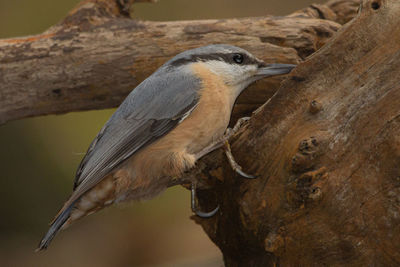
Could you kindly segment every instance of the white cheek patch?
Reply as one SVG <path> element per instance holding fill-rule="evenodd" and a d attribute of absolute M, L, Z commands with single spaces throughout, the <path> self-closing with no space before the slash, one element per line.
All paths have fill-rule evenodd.
<path fill-rule="evenodd" d="M 226 63 L 226 62 L 218 60 L 210 60 L 203 63 L 207 64 L 211 71 L 220 76 L 222 76 L 226 83 L 232 85 L 237 85 L 241 84 L 249 79 L 256 71 L 257 66 L 249 65 L 243 65 Z"/>
<path fill-rule="evenodd" d="M 257 66 L 253 65 L 243 65 L 226 63 L 226 62 L 218 60 L 212 60 L 204 62 L 208 67 L 210 71 L 223 78 L 224 82 L 228 85 L 232 87 L 232 95 L 235 99 L 252 81 L 252 77 L 256 74 L 257 70 Z"/>
<path fill-rule="evenodd" d="M 204 62 L 209 68 L 212 72 L 219 76 L 221 76 L 228 80 L 232 79 L 233 74 L 232 72 L 233 66 L 231 66 L 232 64 L 227 63 L 223 61 L 217 60 L 211 60 Z"/>

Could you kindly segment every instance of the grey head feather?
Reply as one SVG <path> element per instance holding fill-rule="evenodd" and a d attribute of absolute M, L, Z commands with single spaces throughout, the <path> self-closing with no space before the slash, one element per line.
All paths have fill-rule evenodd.
<path fill-rule="evenodd" d="M 219 60 L 228 63 L 232 64 L 236 64 L 233 60 L 232 54 L 241 54 L 246 55 L 244 64 L 259 64 L 260 62 L 251 54 L 247 51 L 241 48 L 235 46 L 224 44 L 215 44 L 213 45 L 205 46 L 185 51 L 179 54 L 167 62 L 163 67 L 167 68 L 171 67 L 175 67 L 195 62 L 211 60 Z"/>

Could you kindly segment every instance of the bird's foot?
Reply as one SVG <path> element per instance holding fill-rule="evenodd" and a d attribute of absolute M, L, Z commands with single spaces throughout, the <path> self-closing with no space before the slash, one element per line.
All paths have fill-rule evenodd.
<path fill-rule="evenodd" d="M 228 128 L 226 131 L 225 135 L 221 138 L 215 141 L 200 152 L 196 154 L 196 160 L 200 159 L 200 158 L 209 153 L 219 148 L 224 147 L 226 156 L 227 156 L 229 162 L 232 169 L 243 177 L 251 179 L 256 178 L 256 176 L 250 175 L 243 172 L 241 167 L 235 160 L 233 155 L 232 154 L 229 142 L 229 140 L 242 126 L 242 125 L 250 119 L 250 117 L 244 117 L 239 119 L 233 128 Z"/>
<path fill-rule="evenodd" d="M 240 128 L 241 128 L 243 124 L 250 120 L 250 117 L 243 117 L 239 119 L 238 120 L 236 123 L 233 128 L 227 128 L 226 132 L 225 133 L 224 138 L 225 140 L 229 140 L 233 135 L 237 133 Z"/>
<path fill-rule="evenodd" d="M 219 209 L 219 206 L 218 206 L 213 210 L 210 212 L 204 212 L 200 211 L 197 203 L 196 190 L 196 184 L 194 181 L 191 186 L 191 208 L 194 213 L 198 216 L 202 218 L 207 218 L 211 217 L 215 215 Z"/>
<path fill-rule="evenodd" d="M 229 140 L 226 140 L 225 145 L 225 154 L 232 169 L 237 173 L 243 177 L 248 179 L 252 179 L 257 178 L 257 176 L 251 175 L 246 173 L 242 171 L 242 167 L 235 161 L 233 154 L 232 154 L 230 145 L 228 141 Z"/>
<path fill-rule="evenodd" d="M 243 172 L 241 167 L 235 160 L 230 147 L 229 140 L 232 136 L 238 132 L 238 131 L 242 126 L 242 125 L 250 119 L 250 117 L 244 117 L 239 119 L 233 128 L 228 128 L 226 131 L 224 138 L 224 144 L 225 154 L 227 158 L 232 169 L 237 173 L 242 176 L 246 178 L 251 179 L 257 178 L 256 176 L 248 174 L 244 172 Z"/>
<path fill-rule="evenodd" d="M 244 117 L 239 119 L 233 128 L 228 128 L 224 136 L 220 139 L 214 142 L 208 146 L 200 152 L 195 155 L 196 159 L 197 160 L 209 153 L 219 148 L 224 147 L 226 156 L 233 170 L 243 177 L 250 179 L 257 178 L 256 176 L 250 175 L 242 171 L 241 167 L 235 160 L 230 148 L 229 139 L 240 129 L 242 125 L 250 119 L 250 117 Z M 213 211 L 209 212 L 204 212 L 200 211 L 197 203 L 196 192 L 196 183 L 192 181 L 191 188 L 191 207 L 193 212 L 198 216 L 202 218 L 208 218 L 213 216 L 220 210 L 218 205 Z"/>

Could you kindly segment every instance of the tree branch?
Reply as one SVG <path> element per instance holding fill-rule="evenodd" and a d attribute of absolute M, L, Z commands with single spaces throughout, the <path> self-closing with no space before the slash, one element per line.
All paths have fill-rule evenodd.
<path fill-rule="evenodd" d="M 169 22 L 153 22 L 132 20 L 128 18 L 129 7 L 135 1 L 129 0 L 88 0 L 81 3 L 61 22 L 42 34 L 26 37 L 0 40 L 0 123 L 15 119 L 39 115 L 63 113 L 73 111 L 108 108 L 117 106 L 131 90 L 169 58 L 182 51 L 191 48 L 213 43 L 227 43 L 243 47 L 268 62 L 297 63 L 324 45 L 340 25 L 323 17 L 345 22 L 354 12 L 353 8 L 343 5 L 338 8 L 337 4 L 344 1 L 334 1 L 325 5 L 314 6 L 286 17 L 272 17 L 214 20 Z M 239 100 L 235 113 L 236 117 L 255 109 L 271 96 L 279 85 L 282 78 L 259 83 L 248 90 Z M 348 2 L 354 3 L 359 1 L 352 0 Z"/>

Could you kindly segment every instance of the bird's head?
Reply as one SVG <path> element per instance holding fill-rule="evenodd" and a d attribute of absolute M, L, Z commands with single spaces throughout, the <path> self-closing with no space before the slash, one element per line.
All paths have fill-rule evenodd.
<path fill-rule="evenodd" d="M 220 77 L 226 84 L 234 89 L 239 94 L 250 84 L 260 79 L 272 76 L 280 75 L 289 73 L 297 65 L 289 64 L 280 64 L 276 63 L 272 64 L 268 64 L 257 58 L 247 51 L 241 48 L 234 46 L 222 44 L 216 44 L 188 50 L 179 54 L 166 63 L 166 68 L 175 68 L 186 67 L 194 63 L 201 63 L 206 66 L 207 69 Z"/>

